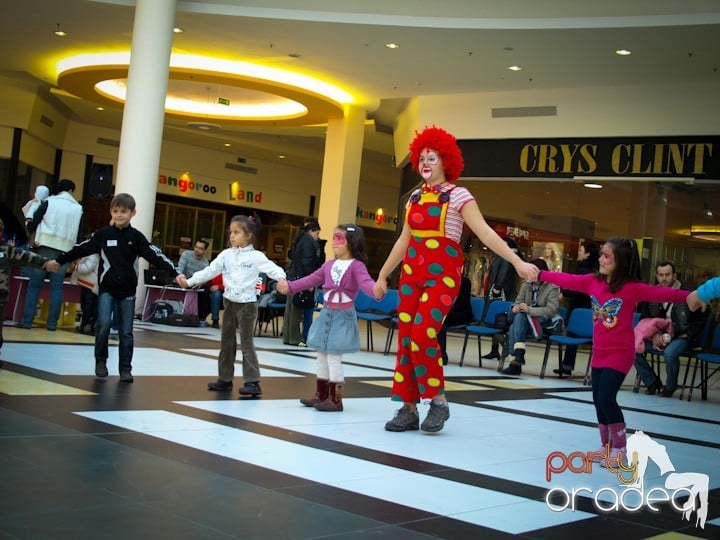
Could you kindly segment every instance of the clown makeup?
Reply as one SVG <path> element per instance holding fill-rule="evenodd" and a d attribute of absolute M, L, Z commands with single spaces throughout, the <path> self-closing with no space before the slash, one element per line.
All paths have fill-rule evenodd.
<path fill-rule="evenodd" d="M 434 176 L 443 175 L 442 166 L 436 167 L 440 164 L 441 158 L 438 153 L 428 148 L 428 149 L 423 150 L 418 159 L 418 170 L 421 176 L 425 181 L 429 181 Z"/>
<path fill-rule="evenodd" d="M 335 231 L 332 238 L 332 245 L 335 246 L 341 246 L 346 244 L 346 238 L 344 233 L 340 231 Z"/>
<path fill-rule="evenodd" d="M 347 240 L 345 233 L 342 229 L 336 229 L 333 234 L 332 241 L 332 247 L 333 253 L 336 259 L 342 260 L 351 259 L 351 252 Z"/>

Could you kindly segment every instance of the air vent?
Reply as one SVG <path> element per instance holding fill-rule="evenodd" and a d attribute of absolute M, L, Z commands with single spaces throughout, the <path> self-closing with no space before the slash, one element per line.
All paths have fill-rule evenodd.
<path fill-rule="evenodd" d="M 40 119 L 40 123 L 41 123 L 51 128 L 54 126 L 54 121 L 48 117 L 44 115 L 41 115 Z"/>
<path fill-rule="evenodd" d="M 118 148 L 120 145 L 120 141 L 105 138 L 99 137 L 96 140 L 97 144 L 109 146 Z"/>
<path fill-rule="evenodd" d="M 257 168 L 240 165 L 233 163 L 225 163 L 225 168 L 233 170 L 247 173 L 256 175 L 258 172 Z"/>
<path fill-rule="evenodd" d="M 557 106 L 539 106 L 535 107 L 522 107 L 500 108 L 492 108 L 492 118 L 528 117 L 551 116 L 557 116 Z"/>

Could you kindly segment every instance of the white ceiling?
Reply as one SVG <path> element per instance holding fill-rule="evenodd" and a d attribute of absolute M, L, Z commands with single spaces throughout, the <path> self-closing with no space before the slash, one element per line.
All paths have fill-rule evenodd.
<path fill-rule="evenodd" d="M 175 37 L 174 51 L 247 61 L 302 72 L 336 84 L 356 96 L 381 129 L 367 128 L 364 163 L 391 167 L 392 139 L 387 133 L 409 98 L 413 96 L 470 92 L 652 84 L 661 83 L 717 83 L 720 79 L 720 1 L 714 0 L 512 0 L 451 0 L 443 2 L 419 0 L 301 0 L 199 0 L 178 2 L 176 25 L 186 30 Z M 86 52 L 130 50 L 135 2 L 127 0 L 0 0 L 0 75 L 25 78 L 51 90 L 56 86 L 55 61 L 65 56 Z M 184 121 L 167 119 L 164 137 L 216 149 L 231 141 L 230 153 L 274 160 L 279 153 L 287 156 L 287 164 L 321 169 L 324 144 L 322 127 L 274 128 L 223 127 L 214 133 L 200 133 L 187 127 Z M 80 121 L 93 125 L 120 128 L 121 110 L 99 112 L 92 103 L 56 92 L 57 96 Z M 620 47 L 634 51 L 630 57 L 619 57 L 613 52 Z M 70 36 L 59 39 L 52 34 L 59 24 Z M 506 69 L 514 64 L 524 67 L 519 73 Z M 394 51 L 384 46 L 391 41 L 400 45 Z"/>

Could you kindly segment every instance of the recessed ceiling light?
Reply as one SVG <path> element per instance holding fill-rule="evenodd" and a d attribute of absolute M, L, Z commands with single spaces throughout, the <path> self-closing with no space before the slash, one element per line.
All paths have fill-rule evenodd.
<path fill-rule="evenodd" d="M 631 55 L 631 51 L 626 49 L 619 49 L 615 51 L 615 54 L 622 56 L 626 56 Z"/>
<path fill-rule="evenodd" d="M 100 111 L 104 111 L 105 109 L 105 108 L 101 106 L 97 106 L 99 107 L 96 107 L 96 110 Z"/>
<path fill-rule="evenodd" d="M 399 48 L 399 45 L 395 43 L 387 43 L 385 46 L 390 49 L 394 49 Z"/>
<path fill-rule="evenodd" d="M 60 24 L 58 22 L 57 27 L 58 28 L 54 31 L 54 35 L 55 35 L 59 37 L 66 37 L 68 34 L 64 31 L 62 29 Z"/>
<path fill-rule="evenodd" d="M 602 184 L 597 183 L 587 182 L 588 183 L 584 183 L 584 187 L 591 189 L 600 189 L 603 187 Z"/>
<path fill-rule="evenodd" d="M 232 145 L 229 143 L 224 143 L 225 148 L 226 147 L 230 147 Z"/>
<path fill-rule="evenodd" d="M 284 155 L 281 154 L 277 155 L 278 159 L 284 159 L 287 157 Z"/>
<path fill-rule="evenodd" d="M 173 30 L 174 33 L 179 34 L 184 32 L 184 29 L 180 27 L 174 27 Z"/>
<path fill-rule="evenodd" d="M 508 67 L 509 70 L 517 72 L 522 70 L 522 67 L 515 65 Z"/>

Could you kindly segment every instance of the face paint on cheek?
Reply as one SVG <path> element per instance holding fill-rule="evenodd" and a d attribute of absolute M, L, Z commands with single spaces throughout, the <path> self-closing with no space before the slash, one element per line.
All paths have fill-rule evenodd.
<path fill-rule="evenodd" d="M 346 242 L 346 238 L 344 234 L 340 233 L 334 233 L 332 239 L 332 244 L 335 246 L 341 246 L 345 244 Z"/>

